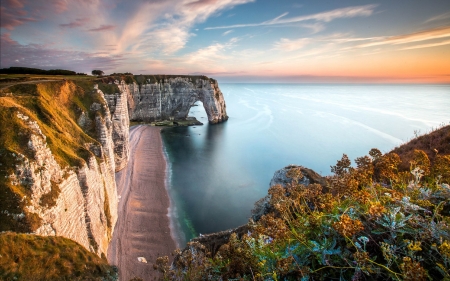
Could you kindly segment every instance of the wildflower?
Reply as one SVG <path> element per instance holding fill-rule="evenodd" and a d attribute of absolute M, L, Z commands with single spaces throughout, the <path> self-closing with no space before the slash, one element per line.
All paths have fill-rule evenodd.
<path fill-rule="evenodd" d="M 401 272 L 402 270 L 404 280 L 407 281 L 417 280 L 418 281 L 426 280 L 427 279 L 427 275 L 425 269 L 421 266 L 419 262 L 416 262 L 412 261 L 410 257 L 403 257 L 403 262 L 400 266 Z"/>
<path fill-rule="evenodd" d="M 354 253 L 353 256 L 358 265 L 362 267 L 362 266 L 366 264 L 368 259 L 369 259 L 369 254 L 365 251 L 358 251 Z"/>
<path fill-rule="evenodd" d="M 364 244 L 364 247 L 367 243 L 368 241 L 369 243 L 369 238 L 368 238 L 365 236 L 361 236 L 357 239 Z"/>
<path fill-rule="evenodd" d="M 407 246 L 410 251 L 420 251 L 423 249 L 420 247 L 421 243 L 420 241 L 416 241 L 414 242 L 409 242 L 408 246 Z"/>
<path fill-rule="evenodd" d="M 439 247 L 439 249 L 440 253 L 448 258 L 450 258 L 450 243 L 448 241 L 444 241 Z"/>
<path fill-rule="evenodd" d="M 384 258 L 387 262 L 389 267 L 391 265 L 395 256 L 395 253 L 396 247 L 387 243 L 383 242 L 381 242 L 381 248 L 383 255 Z"/>
<path fill-rule="evenodd" d="M 360 221 L 356 219 L 354 220 L 350 218 L 347 214 L 343 214 L 341 217 L 339 222 L 337 222 L 333 223 L 332 227 L 342 235 L 348 237 L 350 237 L 364 229 L 363 225 Z"/>
<path fill-rule="evenodd" d="M 369 214 L 374 217 L 378 217 L 382 215 L 385 211 L 385 209 L 383 205 L 379 202 L 374 202 L 376 203 L 371 204 L 369 210 Z"/>

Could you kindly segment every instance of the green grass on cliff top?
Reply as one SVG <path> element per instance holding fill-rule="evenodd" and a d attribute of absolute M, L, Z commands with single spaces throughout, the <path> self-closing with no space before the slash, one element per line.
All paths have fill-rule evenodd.
<path fill-rule="evenodd" d="M 102 259 L 87 250 L 79 244 L 67 238 L 51 236 L 47 237 L 26 234 L 6 233 L 0 234 L 0 280 L 31 280 L 35 281 L 44 280 L 115 280 L 116 269 L 109 265 L 106 259 Z"/>

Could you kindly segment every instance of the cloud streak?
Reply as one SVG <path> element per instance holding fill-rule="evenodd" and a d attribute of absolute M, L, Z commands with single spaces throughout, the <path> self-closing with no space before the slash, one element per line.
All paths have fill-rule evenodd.
<path fill-rule="evenodd" d="M 16 6 L 14 6 L 10 8 L 3 6 L 0 7 L 0 28 L 4 28 L 8 30 L 12 30 L 17 26 L 19 26 L 24 24 L 28 22 L 36 22 L 37 20 L 36 18 L 32 17 L 27 17 L 26 15 L 27 13 L 23 10 L 21 8 L 18 4 L 11 4 Z M 15 7 L 19 7 L 20 8 L 15 8 Z"/>
<path fill-rule="evenodd" d="M 450 18 L 450 12 L 446 12 L 448 13 L 441 14 L 437 16 L 431 18 L 425 21 L 425 23 L 427 23 L 431 22 L 444 20 Z"/>
<path fill-rule="evenodd" d="M 359 48 L 363 48 L 376 46 L 387 45 L 393 45 L 413 43 L 435 39 L 450 37 L 450 26 L 446 26 L 422 31 L 403 35 L 397 36 L 388 37 L 381 41 L 362 44 L 357 46 Z"/>
<path fill-rule="evenodd" d="M 365 5 L 363 6 L 356 6 L 332 10 L 330 11 L 303 16 L 288 18 L 284 18 L 289 13 L 285 13 L 271 20 L 259 23 L 241 24 L 222 26 L 212 27 L 208 27 L 204 30 L 224 29 L 237 28 L 249 27 L 266 26 L 288 24 L 295 23 L 312 20 L 320 22 L 330 22 L 336 19 L 343 18 L 364 17 L 371 16 L 378 5 Z"/>
<path fill-rule="evenodd" d="M 291 51 L 295 51 L 301 49 L 311 42 L 311 38 L 302 38 L 294 40 L 292 40 L 285 38 L 283 38 L 274 44 L 274 48 L 277 50 L 290 52 Z"/>
<path fill-rule="evenodd" d="M 450 40 L 445 40 L 447 41 L 444 41 L 437 43 L 424 44 L 408 47 L 399 50 L 406 50 L 417 49 L 433 47 L 441 46 L 446 45 L 450 45 Z"/>
<path fill-rule="evenodd" d="M 223 31 L 222 36 L 225 36 L 233 32 L 233 30 L 229 30 L 224 32 Z"/>
<path fill-rule="evenodd" d="M 66 28 L 73 28 L 80 27 L 86 24 L 89 20 L 88 18 L 79 18 L 72 22 L 65 24 L 59 24 L 60 27 Z"/>
<path fill-rule="evenodd" d="M 114 25 L 100 25 L 102 26 L 95 28 L 89 29 L 87 30 L 91 32 L 95 32 L 108 31 L 113 30 L 117 27 Z"/>

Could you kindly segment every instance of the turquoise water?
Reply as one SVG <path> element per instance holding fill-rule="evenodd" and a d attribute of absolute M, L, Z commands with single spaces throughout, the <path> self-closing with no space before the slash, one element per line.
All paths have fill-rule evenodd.
<path fill-rule="evenodd" d="M 450 86 L 436 85 L 315 85 L 293 84 L 220 84 L 227 106 L 228 122 L 208 126 L 206 114 L 201 104 L 191 108 L 190 114 L 206 124 L 202 126 L 173 128 L 165 129 L 162 135 L 169 164 L 169 191 L 173 204 L 172 213 L 181 246 L 194 236 L 235 227 L 247 223 L 254 202 L 267 194 L 269 183 L 275 171 L 289 164 L 299 164 L 310 168 L 323 175 L 330 175 L 330 167 L 345 153 L 352 159 L 365 155 L 374 147 L 386 152 L 414 137 L 415 134 L 422 134 L 450 122 Z"/>

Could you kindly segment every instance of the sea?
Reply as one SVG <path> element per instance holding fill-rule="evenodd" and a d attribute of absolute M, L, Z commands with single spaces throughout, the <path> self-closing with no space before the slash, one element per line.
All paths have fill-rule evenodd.
<path fill-rule="evenodd" d="M 291 164 L 301 165 L 312 169 L 324 176 L 331 174 L 330 167 L 346 153 L 351 159 L 367 155 L 370 149 L 377 148 L 385 153 L 415 137 L 450 124 L 450 85 L 427 85 L 295 84 L 218 84 L 225 98 L 229 120 L 221 124 L 209 125 L 203 105 L 199 101 L 191 109 L 189 114 L 205 124 L 201 126 L 166 128 L 162 134 L 164 148 L 168 163 L 168 176 L 167 184 L 171 202 L 170 214 L 176 239 L 182 248 L 192 237 L 237 227 L 248 222 L 254 202 L 267 195 L 269 183 L 275 171 Z"/>

